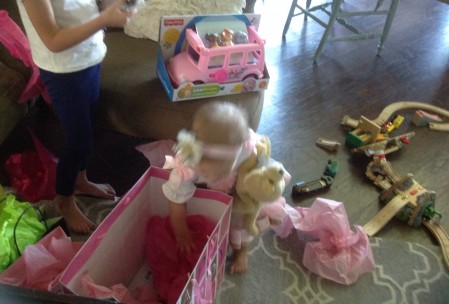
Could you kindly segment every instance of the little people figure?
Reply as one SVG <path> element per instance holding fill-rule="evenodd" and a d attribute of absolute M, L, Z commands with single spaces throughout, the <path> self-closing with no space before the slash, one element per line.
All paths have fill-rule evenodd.
<path fill-rule="evenodd" d="M 205 37 L 207 42 L 208 42 L 208 47 L 211 48 L 219 47 L 219 41 L 220 39 L 218 35 L 214 33 L 207 33 Z"/>
<path fill-rule="evenodd" d="M 234 45 L 233 40 L 233 34 L 234 34 L 232 30 L 227 28 L 225 28 L 221 34 L 220 36 L 221 40 L 223 46 L 230 46 Z"/>

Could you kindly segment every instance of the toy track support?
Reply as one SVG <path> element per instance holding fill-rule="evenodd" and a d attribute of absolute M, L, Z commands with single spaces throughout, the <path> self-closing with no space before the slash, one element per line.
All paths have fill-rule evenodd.
<path fill-rule="evenodd" d="M 447 233 L 446 233 L 439 223 L 431 219 L 427 220 L 423 220 L 422 222 L 433 235 L 434 235 L 438 242 L 441 248 L 444 262 L 447 268 L 449 268 L 449 237 Z"/>
<path fill-rule="evenodd" d="M 407 205 L 408 200 L 398 196 L 392 200 L 386 205 L 367 223 L 363 227 L 363 229 L 368 236 L 372 237 L 386 225 L 401 209 Z"/>
<path fill-rule="evenodd" d="M 340 146 L 340 143 L 336 141 L 322 138 L 321 137 L 317 139 L 316 144 L 317 145 L 329 151 L 334 152 L 332 151 L 337 151 Z"/>
<path fill-rule="evenodd" d="M 354 129 L 358 127 L 359 121 L 351 118 L 349 116 L 345 115 L 342 120 L 341 124 L 352 128 Z"/>

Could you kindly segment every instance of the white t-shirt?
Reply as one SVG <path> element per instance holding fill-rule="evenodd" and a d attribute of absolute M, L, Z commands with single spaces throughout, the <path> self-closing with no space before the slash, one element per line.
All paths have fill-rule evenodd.
<path fill-rule="evenodd" d="M 17 0 L 18 6 L 26 33 L 30 43 L 33 60 L 38 67 L 51 72 L 60 73 L 76 72 L 100 63 L 103 60 L 106 53 L 106 46 L 103 41 L 104 36 L 104 32 L 100 30 L 79 44 L 61 52 L 50 52 L 38 35 L 31 22 L 21 0 Z M 62 27 L 70 27 L 79 25 L 98 16 L 99 11 L 95 0 L 50 0 L 54 13 L 56 22 Z"/>

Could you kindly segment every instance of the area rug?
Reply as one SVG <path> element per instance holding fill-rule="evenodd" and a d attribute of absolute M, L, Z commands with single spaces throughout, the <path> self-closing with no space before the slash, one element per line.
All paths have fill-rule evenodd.
<path fill-rule="evenodd" d="M 216 304 L 237 303 L 313 303 L 317 304 L 332 303 L 449 303 L 449 272 L 443 264 L 439 247 L 435 246 L 427 248 L 419 244 L 380 238 L 370 238 L 371 245 L 376 264 L 376 270 L 361 276 L 357 282 L 351 285 L 341 285 L 319 277 L 306 269 L 301 263 L 304 244 L 294 233 L 285 239 L 280 239 L 274 232 L 270 231 L 253 242 L 249 255 L 249 268 L 246 273 L 238 275 L 226 275 L 217 300 Z"/>
<path fill-rule="evenodd" d="M 252 242 L 249 254 L 249 268 L 246 273 L 230 275 L 226 274 L 216 299 L 216 304 L 240 303 L 294 304 L 353 303 L 449 303 L 449 272 L 443 263 L 439 246 L 430 246 L 426 247 L 420 244 L 374 237 L 370 241 L 376 265 L 375 271 L 364 274 L 353 285 L 342 285 L 320 277 L 308 271 L 302 264 L 302 255 L 305 243 L 294 232 L 284 239 L 279 237 L 272 231 L 267 231 Z M 99 224 L 116 204 L 110 201 L 103 201 L 85 197 L 80 197 L 80 206 L 89 218 Z M 80 236 L 73 235 L 72 238 L 80 240 Z"/>

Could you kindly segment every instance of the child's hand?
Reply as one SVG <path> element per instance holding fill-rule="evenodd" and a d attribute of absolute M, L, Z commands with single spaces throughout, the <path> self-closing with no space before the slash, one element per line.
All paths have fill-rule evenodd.
<path fill-rule="evenodd" d="M 176 240 L 178 249 L 183 253 L 190 254 L 195 245 L 193 240 L 192 233 L 188 227 L 187 223 L 186 204 L 182 204 L 176 203 L 169 201 L 169 211 L 171 223 Z"/>
<path fill-rule="evenodd" d="M 195 247 L 194 241 L 193 240 L 191 231 L 187 229 L 177 234 L 176 235 L 177 246 L 179 250 L 183 253 L 185 253 L 190 254 Z"/>
<path fill-rule="evenodd" d="M 101 16 L 105 23 L 105 27 L 124 27 L 129 20 L 130 17 L 135 14 L 136 10 L 134 9 L 123 9 L 124 5 L 126 5 L 126 0 L 120 0 L 108 6 L 105 10 L 101 12 Z"/>

